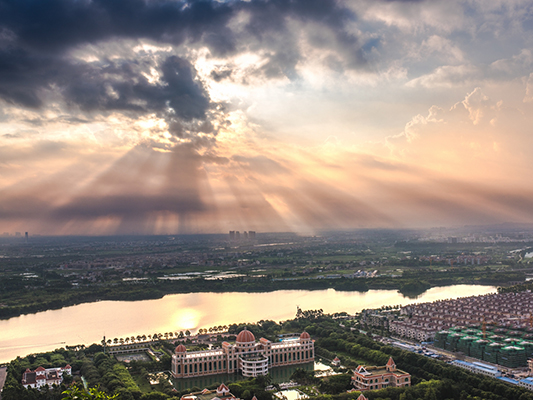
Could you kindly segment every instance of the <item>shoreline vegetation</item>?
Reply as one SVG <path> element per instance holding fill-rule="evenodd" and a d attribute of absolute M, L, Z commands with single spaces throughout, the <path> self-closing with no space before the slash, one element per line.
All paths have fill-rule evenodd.
<path fill-rule="evenodd" d="M 311 400 L 356 400 L 361 392 L 347 392 L 351 387 L 352 370 L 359 365 L 385 365 L 391 356 L 399 368 L 411 374 L 411 386 L 398 388 L 392 387 L 364 392 L 369 400 L 411 400 L 420 399 L 443 400 L 533 400 L 533 393 L 525 388 L 509 384 L 487 376 L 472 373 L 449 364 L 375 340 L 371 333 L 366 334 L 360 331 L 360 323 L 342 313 L 327 315 L 320 310 L 309 310 L 298 313 L 295 319 L 279 322 L 262 320 L 254 324 L 231 324 L 227 330 L 227 335 L 234 335 L 246 326 L 256 337 L 264 337 L 274 342 L 281 334 L 307 331 L 315 341 L 315 349 L 317 357 L 329 360 L 339 357 L 343 365 L 333 368 L 337 374 L 321 378 L 306 370 L 296 370 L 290 377 Z M 52 352 L 34 354 L 12 360 L 7 367 L 7 378 L 2 395 L 4 400 L 61 400 L 68 392 L 95 391 L 103 399 L 116 397 L 125 400 L 163 400 L 178 399 L 184 394 L 201 391 L 204 387 L 187 387 L 177 391 L 168 375 L 173 349 L 179 343 L 184 343 L 192 351 L 200 349 L 200 343 L 194 343 L 189 337 L 178 340 L 163 340 L 159 337 L 149 343 L 150 349 L 161 356 L 143 361 L 135 360 L 125 363 L 106 353 L 103 345 L 93 344 L 88 347 L 58 349 Z M 74 374 L 60 385 L 40 390 L 22 388 L 21 381 L 23 372 L 28 368 L 65 366 L 68 362 Z M 240 399 L 249 400 L 254 396 L 259 400 L 273 400 L 273 392 L 280 389 L 270 375 L 255 378 L 224 380 L 231 392 Z M 215 346 L 220 346 L 223 340 L 230 339 L 217 335 Z M 205 387 L 212 390 L 222 382 L 216 382 Z M 89 388 L 83 390 L 82 382 Z"/>
<path fill-rule="evenodd" d="M 281 290 L 318 290 L 333 289 L 340 291 L 397 290 L 407 297 L 413 298 L 434 287 L 462 284 L 471 284 L 500 286 L 511 283 L 521 282 L 525 280 L 525 273 L 518 271 L 495 272 L 484 274 L 466 269 L 459 269 L 442 274 L 428 269 L 422 269 L 418 271 L 405 271 L 402 277 L 392 277 L 388 276 L 371 278 L 307 279 L 292 278 L 284 280 L 274 279 L 270 277 L 243 277 L 212 280 L 198 278 L 183 280 L 168 280 L 152 279 L 140 281 L 118 282 L 77 287 L 66 287 L 61 285 L 41 288 L 23 288 L 19 291 L 10 290 L 0 295 L 0 319 L 7 319 L 23 315 L 103 300 L 128 301 L 158 299 L 171 294 L 177 294 L 211 292 L 221 293 L 226 292 L 271 292 Z"/>

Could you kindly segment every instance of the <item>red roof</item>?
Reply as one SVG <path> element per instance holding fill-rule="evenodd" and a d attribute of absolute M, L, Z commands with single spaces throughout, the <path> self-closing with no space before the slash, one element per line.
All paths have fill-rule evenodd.
<path fill-rule="evenodd" d="M 38 371 L 47 371 L 41 366 L 39 366 L 35 371 L 37 372 Z"/>
<path fill-rule="evenodd" d="M 185 353 L 187 351 L 186 347 L 182 344 L 178 345 L 175 349 L 175 353 Z"/>
<path fill-rule="evenodd" d="M 389 367 L 396 365 L 395 364 L 393 360 L 392 357 L 390 357 L 386 365 L 386 366 L 390 366 Z"/>
<path fill-rule="evenodd" d="M 359 397 L 358 396 L 357 400 L 369 400 L 361 393 Z"/>
<path fill-rule="evenodd" d="M 253 333 L 246 329 L 242 330 L 237 336 L 236 341 L 236 343 L 251 343 L 251 342 L 255 343 L 255 337 L 253 334 Z"/>
<path fill-rule="evenodd" d="M 217 392 L 220 393 L 225 392 L 229 392 L 229 388 L 223 383 L 217 388 Z"/>
<path fill-rule="evenodd" d="M 310 333 L 308 333 L 304 331 L 300 336 L 300 339 L 309 339 L 311 338 L 309 334 Z"/>

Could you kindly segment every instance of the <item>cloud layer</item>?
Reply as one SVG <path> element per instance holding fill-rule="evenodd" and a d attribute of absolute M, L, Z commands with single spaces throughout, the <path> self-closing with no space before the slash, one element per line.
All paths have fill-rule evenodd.
<path fill-rule="evenodd" d="M 0 1 L 0 230 L 66 234 L 216 232 L 232 229 L 313 231 L 367 227 L 407 227 L 533 220 L 530 147 L 531 142 L 533 51 L 531 2 L 431 1 L 253 0 L 249 1 L 55 0 Z"/>

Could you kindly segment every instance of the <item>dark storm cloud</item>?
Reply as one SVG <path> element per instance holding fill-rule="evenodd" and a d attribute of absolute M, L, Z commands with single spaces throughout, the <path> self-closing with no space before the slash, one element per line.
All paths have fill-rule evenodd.
<path fill-rule="evenodd" d="M 132 39 L 148 39 L 173 45 L 206 45 L 214 55 L 222 57 L 244 51 L 264 51 L 268 61 L 258 70 L 267 78 L 281 76 L 296 77 L 295 66 L 302 58 L 295 36 L 290 30 L 289 21 L 310 22 L 318 24 L 334 38 L 334 44 L 329 40 L 321 41 L 310 36 L 310 42 L 319 47 L 336 49 L 345 56 L 347 68 L 365 64 L 358 38 L 348 32 L 347 24 L 356 17 L 338 2 L 327 0 L 268 0 L 219 2 L 215 1 L 70 0 L 0 0 L 0 30 L 3 38 L 0 42 L 0 95 L 7 101 L 35 108 L 42 106 L 41 90 L 60 83 L 64 89 L 67 99 L 87 109 L 107 108 L 124 110 L 140 108 L 137 103 L 145 101 L 159 108 L 167 102 L 185 118 L 202 118 L 209 99 L 195 81 L 192 67 L 185 60 L 177 58 L 167 59 L 161 68 L 166 86 L 153 87 L 135 73 L 135 61 L 98 66 L 78 60 L 69 60 L 68 51 L 78 46 L 123 38 Z M 228 22 L 241 13 L 247 14 L 250 18 L 244 29 L 234 33 Z M 122 82 L 106 82 L 98 76 L 111 73 L 123 77 Z M 231 70 L 214 72 L 213 79 L 219 80 L 229 77 Z M 119 97 L 110 99 L 103 85 L 110 85 Z"/>

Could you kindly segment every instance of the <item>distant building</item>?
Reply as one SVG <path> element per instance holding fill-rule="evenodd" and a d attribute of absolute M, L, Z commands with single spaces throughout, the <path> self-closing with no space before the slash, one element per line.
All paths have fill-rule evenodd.
<path fill-rule="evenodd" d="M 240 372 L 243 376 L 252 377 L 268 374 L 269 368 L 305 363 L 314 361 L 314 343 L 308 333 L 304 332 L 298 337 L 287 339 L 274 343 L 264 338 L 256 342 L 253 333 L 245 329 L 237 335 L 235 345 L 227 342 L 222 342 L 222 348 L 218 349 L 188 352 L 183 344 L 178 345 L 172 357 L 171 373 L 176 378 L 187 378 L 208 375 Z"/>
<path fill-rule="evenodd" d="M 341 365 L 341 360 L 336 356 L 331 363 L 333 366 L 338 367 Z"/>
<path fill-rule="evenodd" d="M 235 240 L 238 240 L 236 241 L 240 240 L 240 233 L 239 231 L 235 231 Z"/>
<path fill-rule="evenodd" d="M 229 231 L 229 234 L 230 240 L 235 240 L 235 231 Z"/>
<path fill-rule="evenodd" d="M 256 232 L 254 231 L 248 231 L 248 235 L 250 240 L 255 240 L 256 236 Z"/>
<path fill-rule="evenodd" d="M 15 236 L 17 237 L 21 237 L 21 233 L 19 232 L 15 232 Z"/>
<path fill-rule="evenodd" d="M 195 392 L 181 396 L 181 400 L 229 400 L 236 399 L 234 395 L 230 391 L 228 387 L 223 383 L 215 390 L 211 390 L 205 389 L 199 392 Z"/>
<path fill-rule="evenodd" d="M 23 373 L 22 381 L 22 385 L 26 388 L 40 388 L 47 385 L 51 387 L 53 385 L 60 385 L 63 380 L 63 374 L 72 375 L 71 365 L 66 365 L 65 367 L 53 368 L 44 369 L 41 365 L 36 370 L 32 371 L 28 369 Z"/>
<path fill-rule="evenodd" d="M 27 242 L 28 238 L 28 232 L 25 232 L 25 239 Z"/>
<path fill-rule="evenodd" d="M 357 367 L 352 378 L 352 384 L 356 389 L 361 391 L 372 390 L 376 390 L 389 387 L 403 387 L 410 386 L 410 374 L 397 368 L 391 356 L 385 366 L 369 366 L 369 367 L 361 365 Z"/>
<path fill-rule="evenodd" d="M 472 363 L 460 360 L 454 360 L 451 364 L 456 366 L 467 370 L 471 372 L 486 375 L 491 377 L 496 378 L 501 376 L 501 372 L 499 371 L 497 367 L 482 363 L 478 362 L 474 362 Z"/>

